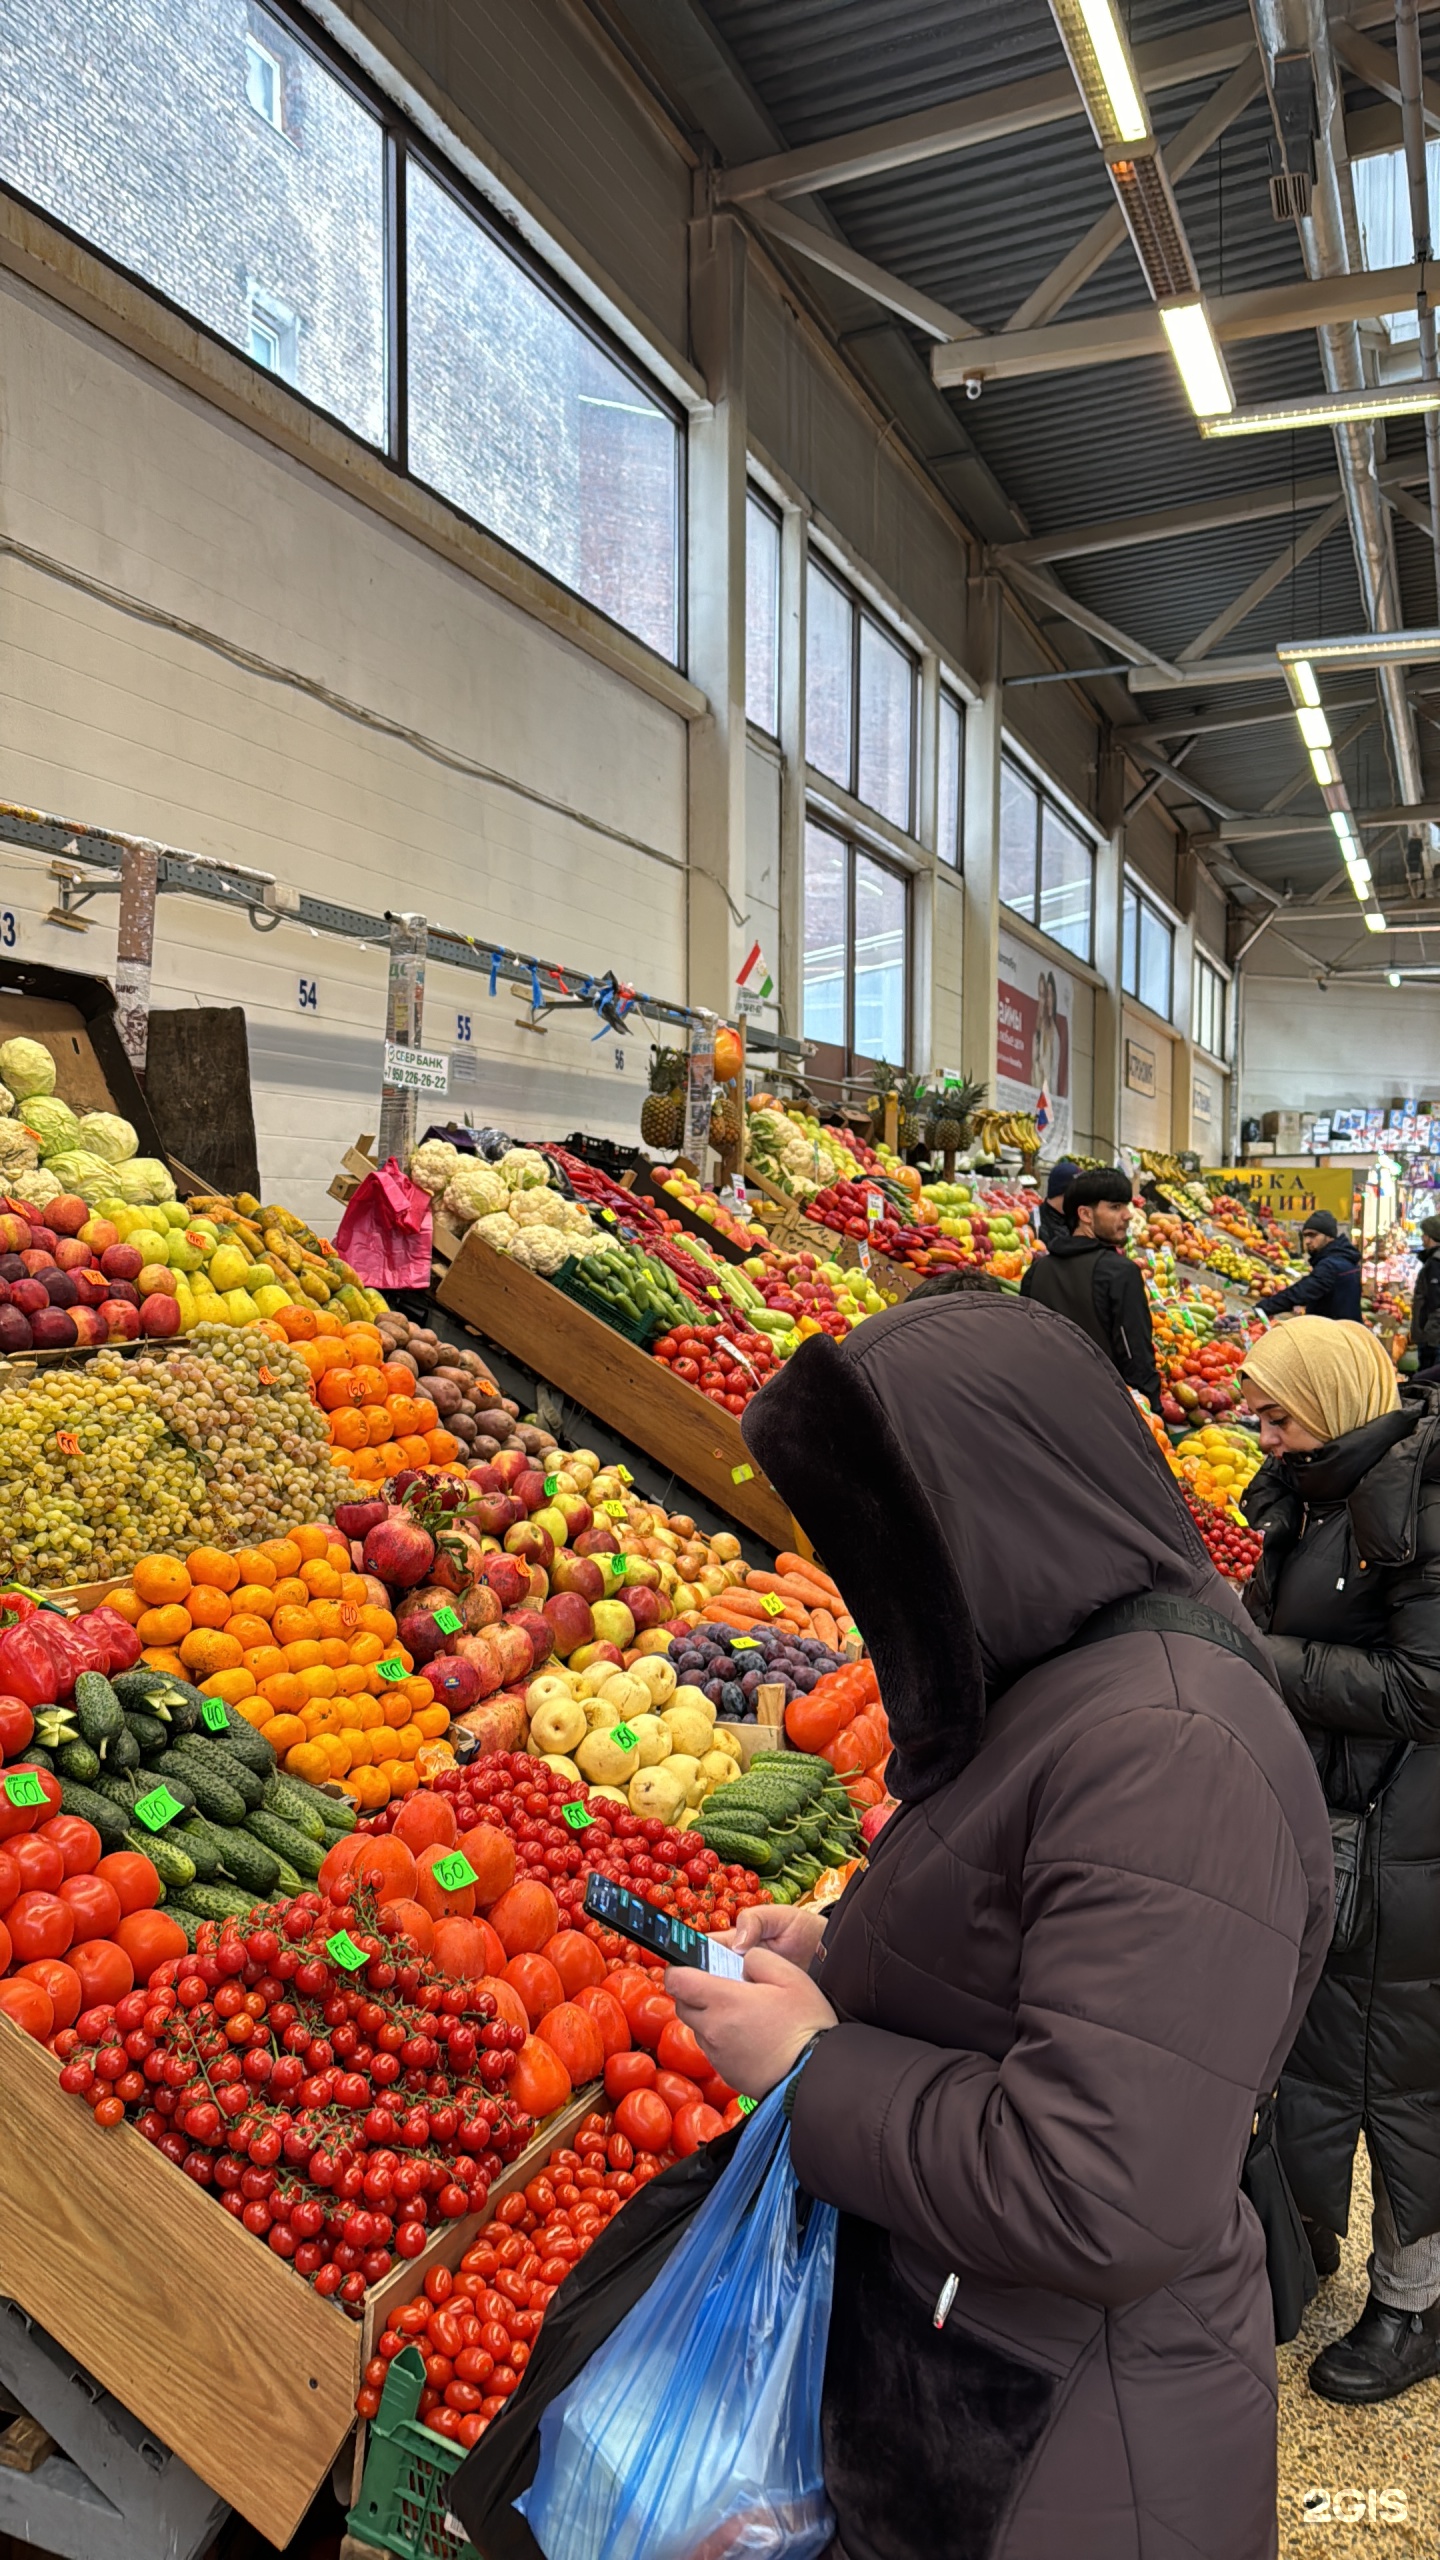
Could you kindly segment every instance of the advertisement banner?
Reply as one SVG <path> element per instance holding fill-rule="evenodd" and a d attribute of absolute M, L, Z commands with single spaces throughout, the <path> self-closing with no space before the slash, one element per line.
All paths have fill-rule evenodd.
<path fill-rule="evenodd" d="M 1037 1114 L 1044 1093 L 1048 1117 L 1041 1138 L 1041 1155 L 1050 1162 L 1064 1154 L 1072 1139 L 1070 1028 L 1074 1010 L 1074 981 L 1044 956 L 1002 932 L 999 939 L 995 1093 L 997 1108 Z"/>

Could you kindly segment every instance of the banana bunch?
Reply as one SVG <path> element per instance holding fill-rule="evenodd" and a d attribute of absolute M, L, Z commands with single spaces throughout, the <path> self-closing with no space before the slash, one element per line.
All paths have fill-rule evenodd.
<path fill-rule="evenodd" d="M 976 1115 L 973 1123 L 978 1144 L 986 1155 L 995 1155 L 1007 1147 L 1028 1155 L 1039 1151 L 1040 1134 L 1032 1115 L 981 1111 Z"/>

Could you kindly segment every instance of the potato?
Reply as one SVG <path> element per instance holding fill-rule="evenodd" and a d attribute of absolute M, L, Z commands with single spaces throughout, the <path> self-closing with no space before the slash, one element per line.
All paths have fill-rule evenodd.
<path fill-rule="evenodd" d="M 674 1745 L 668 1729 L 656 1714 L 642 1713 L 630 1719 L 631 1730 L 635 1733 L 640 1753 L 641 1771 L 668 1759 Z"/>
<path fill-rule="evenodd" d="M 624 1786 L 639 1770 L 638 1744 L 624 1750 L 615 1740 L 609 1728 L 592 1730 L 579 1745 L 574 1756 L 582 1777 L 588 1782 L 603 1785 Z"/>
<path fill-rule="evenodd" d="M 663 1764 L 643 1768 L 629 1781 L 628 1798 L 632 1812 L 643 1818 L 658 1818 L 669 1824 L 686 1806 L 687 1798 L 684 1783 Z"/>
<path fill-rule="evenodd" d="M 683 1684 L 678 1686 L 671 1698 L 665 1702 L 668 1707 L 678 1708 L 683 1707 L 694 1709 L 705 1717 L 708 1726 L 713 1727 L 716 1721 L 717 1711 L 714 1704 L 703 1691 L 691 1684 Z"/>
<path fill-rule="evenodd" d="M 670 1733 L 673 1750 L 699 1759 L 711 1749 L 712 1726 L 691 1707 L 673 1705 L 663 1711 L 660 1719 Z"/>
<path fill-rule="evenodd" d="M 669 1660 L 659 1650 L 641 1655 L 631 1667 L 631 1676 L 646 1687 L 652 1705 L 658 1707 L 671 1703 L 677 1693 L 677 1675 Z"/>
<path fill-rule="evenodd" d="M 543 1756 L 570 1754 L 584 1738 L 587 1730 L 586 1708 L 580 1701 L 568 1695 L 564 1698 L 552 1697 L 531 1713 L 530 1734 L 531 1747 Z"/>

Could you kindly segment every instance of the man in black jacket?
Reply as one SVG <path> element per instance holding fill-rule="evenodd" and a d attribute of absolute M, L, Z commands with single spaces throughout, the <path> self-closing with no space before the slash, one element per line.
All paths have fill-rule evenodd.
<path fill-rule="evenodd" d="M 1146 1396 L 1154 1410 L 1159 1410 L 1160 1382 L 1155 1360 L 1150 1313 L 1142 1274 L 1123 1252 L 1132 1202 L 1131 1179 L 1118 1169 L 1081 1172 L 1064 1193 L 1065 1233 L 1032 1261 L 1021 1282 L 1021 1292 L 1074 1322 L 1110 1357 L 1125 1382 Z"/>
<path fill-rule="evenodd" d="M 1312 1266 L 1308 1276 L 1258 1301 L 1269 1317 L 1295 1310 L 1336 1320 L 1361 1321 L 1360 1255 L 1348 1237 L 1341 1238 L 1335 1216 L 1321 1209 L 1308 1215 L 1299 1241 Z"/>
<path fill-rule="evenodd" d="M 1410 1345 L 1418 1354 L 1420 1369 L 1430 1371 L 1440 1360 L 1440 1217 L 1429 1217 L 1421 1222 L 1422 1247 L 1412 1300 L 1409 1328 Z"/>

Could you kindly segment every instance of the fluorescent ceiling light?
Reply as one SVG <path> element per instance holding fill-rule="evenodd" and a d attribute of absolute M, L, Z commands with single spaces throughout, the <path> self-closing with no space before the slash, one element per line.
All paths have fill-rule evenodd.
<path fill-rule="evenodd" d="M 1301 707 L 1298 712 L 1298 723 L 1304 743 L 1311 750 L 1330 748 L 1333 743 L 1327 718 L 1323 710 Z"/>
<path fill-rule="evenodd" d="M 1330 813 L 1332 826 L 1343 844 L 1355 835 L 1354 821 L 1349 809 L 1332 809 Z"/>
<path fill-rule="evenodd" d="M 1359 422 L 1440 409 L 1440 381 L 1415 380 L 1238 409 L 1199 418 L 1201 434 L 1209 438 L 1234 437 Z"/>
<path fill-rule="evenodd" d="M 1306 707 L 1318 708 L 1320 704 L 1318 685 L 1311 666 L 1304 657 L 1288 660 L 1283 647 L 1277 652 L 1299 704 Z"/>
<path fill-rule="evenodd" d="M 1276 654 L 1298 700 L 1313 708 L 1320 700 L 1314 668 L 1426 662 L 1440 657 L 1440 627 L 1431 626 L 1382 632 L 1369 632 L 1278 644 Z"/>
<path fill-rule="evenodd" d="M 1399 989 L 1401 983 L 1401 976 L 1399 970 L 1387 970 L 1387 981 L 1391 988 Z"/>
<path fill-rule="evenodd" d="M 1159 315 L 1193 412 L 1203 420 L 1234 410 L 1234 396 L 1222 353 L 1215 338 L 1204 300 L 1198 296 L 1160 304 Z"/>
<path fill-rule="evenodd" d="M 1373 883 L 1369 863 L 1363 856 L 1352 862 L 1347 862 L 1347 869 L 1351 884 L 1362 904 Z"/>
<path fill-rule="evenodd" d="M 1111 0 L 1052 0 L 1053 12 L 1090 120 L 1104 150 L 1118 143 L 1139 144 L 1150 139 L 1152 130 L 1127 39 Z"/>
<path fill-rule="evenodd" d="M 1383 913 L 1376 911 L 1366 911 L 1365 922 L 1368 929 L 1373 932 L 1381 932 L 1386 930 L 1386 919 Z"/>
<path fill-rule="evenodd" d="M 1332 752 L 1327 748 L 1311 748 L 1310 761 L 1316 780 L 1323 786 L 1333 785 L 1340 780 L 1340 768 Z"/>

